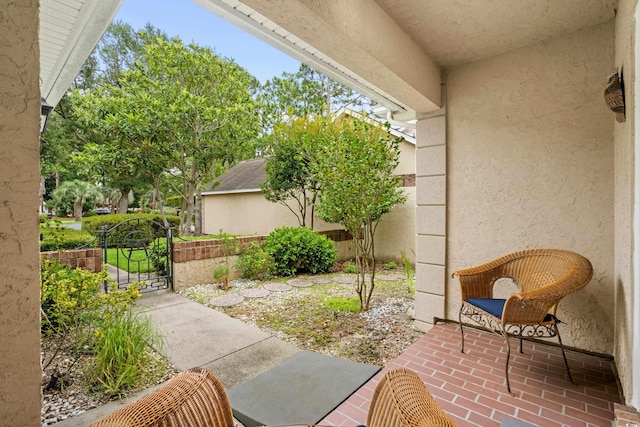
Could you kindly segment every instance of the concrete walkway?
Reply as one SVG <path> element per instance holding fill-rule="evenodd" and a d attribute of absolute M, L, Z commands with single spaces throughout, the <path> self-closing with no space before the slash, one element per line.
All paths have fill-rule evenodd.
<path fill-rule="evenodd" d="M 147 310 L 151 318 L 166 338 L 165 352 L 176 368 L 182 371 L 197 366 L 208 368 L 219 378 L 227 390 L 265 372 L 301 351 L 291 344 L 273 337 L 257 328 L 230 317 L 222 313 L 168 291 L 157 291 L 143 294 L 138 303 Z M 156 388 L 152 388 L 128 397 L 121 401 L 113 402 L 56 424 L 61 427 L 74 426 L 87 426 L 126 404 L 131 402 Z"/>

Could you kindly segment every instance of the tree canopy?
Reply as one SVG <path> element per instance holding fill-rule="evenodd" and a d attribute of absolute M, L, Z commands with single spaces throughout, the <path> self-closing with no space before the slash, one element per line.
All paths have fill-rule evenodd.
<path fill-rule="evenodd" d="M 300 225 L 314 227 L 314 207 L 320 188 L 312 169 L 320 149 L 321 137 L 329 131 L 328 127 L 334 126 L 330 118 L 305 116 L 292 119 L 289 123 L 279 122 L 275 127 L 271 137 L 271 154 L 267 159 L 265 167 L 266 175 L 265 183 L 261 186 L 267 200 L 282 204 L 292 211 L 297 218 Z M 306 214 L 310 209 L 310 215 Z"/>
<path fill-rule="evenodd" d="M 165 174 L 177 177 L 179 184 L 173 189 L 183 197 L 180 234 L 190 234 L 194 215 L 194 195 L 203 179 L 210 179 L 216 166 L 234 163 L 253 154 L 253 143 L 259 128 L 258 107 L 252 96 L 257 80 L 231 60 L 217 56 L 211 49 L 192 44 L 186 47 L 178 38 L 169 40 L 159 37 L 145 45 L 140 58 L 132 69 L 121 73 L 118 86 L 104 85 L 97 90 L 82 94 L 79 99 L 85 121 L 100 129 L 104 135 L 110 135 L 111 142 L 127 157 L 116 163 L 124 167 L 127 161 L 134 163 L 133 170 L 150 174 L 158 188 L 160 177 Z"/>

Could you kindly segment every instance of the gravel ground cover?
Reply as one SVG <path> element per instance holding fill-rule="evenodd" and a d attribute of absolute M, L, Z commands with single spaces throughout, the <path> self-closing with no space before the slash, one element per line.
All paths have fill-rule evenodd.
<path fill-rule="evenodd" d="M 255 325 L 274 336 L 292 343 L 300 348 L 364 363 L 381 366 L 393 359 L 422 335 L 413 325 L 413 297 L 402 274 L 386 271 L 380 275 L 383 280 L 377 280 L 370 309 L 366 312 L 337 310 L 328 308 L 325 302 L 335 297 L 347 299 L 358 298 L 354 287 L 355 275 L 342 274 L 306 277 L 301 275 L 292 280 L 280 279 L 267 282 L 241 280 L 232 282 L 229 290 L 222 290 L 217 284 L 203 284 L 186 289 L 181 293 L 186 297 L 250 324 Z M 266 296 L 240 299 L 235 295 L 265 295 Z M 312 286 L 295 286 L 308 281 L 314 282 Z M 239 301 L 233 305 L 221 303 L 230 300 Z M 293 286 L 283 287 L 283 282 Z"/>

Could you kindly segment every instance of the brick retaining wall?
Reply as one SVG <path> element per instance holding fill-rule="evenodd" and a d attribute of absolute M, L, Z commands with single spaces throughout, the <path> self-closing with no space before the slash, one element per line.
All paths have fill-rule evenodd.
<path fill-rule="evenodd" d="M 57 251 L 41 252 L 41 255 L 53 260 L 60 261 L 61 263 L 72 267 L 90 271 L 94 273 L 102 272 L 102 249 L 96 248 L 89 248 L 91 249 L 68 250 L 59 252 Z"/>
<path fill-rule="evenodd" d="M 200 284 L 212 283 L 213 269 L 224 262 L 223 245 L 223 239 L 218 239 L 187 241 L 180 241 L 176 239 L 173 243 L 173 281 L 175 291 L 179 291 L 188 287 Z M 338 260 L 351 259 L 355 256 L 351 235 L 343 230 L 332 230 L 320 232 L 335 242 L 338 252 Z M 229 254 L 229 262 L 231 266 L 235 265 L 235 261 L 241 249 L 255 241 L 262 242 L 268 237 L 264 235 L 236 237 L 237 246 L 234 251 Z M 231 279 L 238 278 L 238 272 L 231 268 Z"/>

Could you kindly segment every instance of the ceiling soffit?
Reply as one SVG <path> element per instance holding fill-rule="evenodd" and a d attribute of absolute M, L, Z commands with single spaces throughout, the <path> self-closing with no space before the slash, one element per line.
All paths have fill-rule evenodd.
<path fill-rule="evenodd" d="M 440 68 L 427 57 L 416 43 L 374 3 L 369 0 L 331 1 L 280 0 L 192 0 L 196 3 L 237 25 L 286 53 L 306 63 L 325 74 L 352 87 L 390 109 L 414 117 L 416 112 L 428 112 L 440 109 Z"/>
<path fill-rule="evenodd" d="M 446 67 L 468 63 L 491 57 L 516 49 L 575 32 L 581 29 L 607 22 L 615 17 L 615 0 L 546 0 L 524 1 L 502 0 L 480 1 L 458 0 L 376 0 L 377 4 L 432 58 L 440 65 Z"/>

